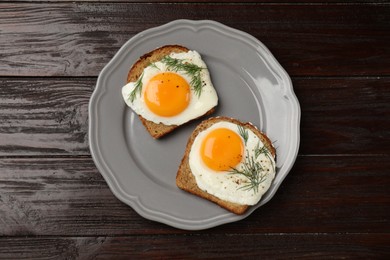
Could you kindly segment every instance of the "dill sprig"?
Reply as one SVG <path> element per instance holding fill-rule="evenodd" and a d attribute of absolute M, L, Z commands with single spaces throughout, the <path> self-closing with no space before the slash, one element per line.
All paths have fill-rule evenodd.
<path fill-rule="evenodd" d="M 255 154 L 255 158 L 256 158 L 261 154 L 265 154 L 265 155 L 269 154 L 269 152 L 265 145 L 264 144 L 261 148 L 260 146 L 260 142 L 258 142 L 254 150 Z"/>
<path fill-rule="evenodd" d="M 255 154 L 255 158 L 259 158 L 257 157 L 261 154 L 264 154 L 270 161 L 272 165 L 273 168 L 274 166 L 274 165 L 273 161 L 272 156 L 268 148 L 264 145 L 261 147 L 260 146 L 260 142 L 258 142 L 254 150 Z"/>
<path fill-rule="evenodd" d="M 156 69 L 160 70 L 159 66 L 158 68 L 157 65 L 155 63 L 151 63 L 147 66 L 149 67 L 149 66 Z"/>
<path fill-rule="evenodd" d="M 249 135 L 247 129 L 240 125 L 236 125 L 238 126 L 238 130 L 240 135 L 244 140 L 245 146 L 247 143 Z"/>
<path fill-rule="evenodd" d="M 194 64 L 186 62 L 180 59 L 176 59 L 169 56 L 165 56 L 161 61 L 167 65 L 167 69 L 171 71 L 176 71 L 174 72 L 182 71 L 191 77 L 191 81 L 190 84 L 194 91 L 198 97 L 201 95 L 202 89 L 202 82 L 200 73 L 204 68 L 198 66 Z M 135 83 L 135 87 L 131 93 L 129 94 L 129 98 L 132 103 L 138 94 L 141 94 L 143 85 L 142 80 L 144 73 L 142 73 L 138 80 Z M 155 63 L 150 63 L 148 66 L 155 68 L 160 70 Z"/>
<path fill-rule="evenodd" d="M 252 188 L 256 194 L 258 192 L 258 188 L 261 183 L 265 181 L 265 178 L 267 173 L 263 168 L 259 162 L 255 161 L 255 158 L 252 156 L 246 156 L 245 161 L 241 170 L 234 168 L 231 169 L 230 173 L 233 174 L 237 174 L 245 176 L 248 180 L 244 182 L 244 185 L 237 189 L 241 189 L 246 191 L 248 190 L 252 190 Z M 246 154 L 249 154 L 248 150 Z"/>
<path fill-rule="evenodd" d="M 268 170 L 263 168 L 261 164 L 256 160 L 262 153 L 269 159 L 273 168 L 274 166 L 272 156 L 268 148 L 264 145 L 260 147 L 260 143 L 259 141 L 254 149 L 254 153 L 250 154 L 247 149 L 246 152 L 245 160 L 242 165 L 241 169 L 232 168 L 230 172 L 232 174 L 237 174 L 245 176 L 247 180 L 243 181 L 243 185 L 237 189 L 247 190 L 251 190 L 253 189 L 256 194 L 258 192 L 259 186 L 264 181 L 267 174 Z M 243 139 L 246 147 L 249 136 L 248 129 L 240 125 L 237 125 L 239 134 Z"/>
<path fill-rule="evenodd" d="M 142 80 L 144 74 L 143 72 L 137 81 L 136 80 L 135 87 L 129 95 L 129 98 L 132 103 L 135 100 L 136 96 L 138 93 L 141 94 L 142 88 L 143 87 Z"/>
<path fill-rule="evenodd" d="M 141 94 L 143 85 L 142 82 L 143 77 L 144 75 L 144 71 L 139 78 L 135 83 L 135 87 L 131 93 L 129 94 L 129 98 L 132 103 L 135 99 L 137 95 L 137 94 Z M 150 67 L 149 66 L 157 69 L 160 70 L 156 65 L 155 63 L 151 63 L 146 67 Z"/>
<path fill-rule="evenodd" d="M 204 68 L 200 67 L 195 64 L 186 62 L 184 60 L 180 59 L 176 59 L 169 56 L 165 56 L 161 61 L 167 65 L 167 69 L 171 71 L 176 71 L 174 72 L 182 71 L 184 72 L 192 78 L 190 84 L 194 91 L 198 97 L 201 95 L 202 89 L 202 82 L 200 73 Z"/>

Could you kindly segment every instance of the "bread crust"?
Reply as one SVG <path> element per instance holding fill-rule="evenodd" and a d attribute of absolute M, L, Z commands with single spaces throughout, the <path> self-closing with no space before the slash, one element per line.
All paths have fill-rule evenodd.
<path fill-rule="evenodd" d="M 154 62 L 161 60 L 163 57 L 172 53 L 178 53 L 187 52 L 190 50 L 184 46 L 178 45 L 165 45 L 149 52 L 140 57 L 129 70 L 127 78 L 127 82 L 134 82 L 138 80 L 145 68 Z M 153 138 L 157 139 L 171 132 L 181 125 L 166 125 L 162 123 L 155 123 L 146 119 L 140 115 L 138 115 L 142 123 Z M 201 116 L 208 115 L 213 113 L 215 109 L 213 108 L 206 113 Z M 189 121 L 195 120 L 195 118 Z"/>
<path fill-rule="evenodd" d="M 257 135 L 267 148 L 275 159 L 276 161 L 276 151 L 271 142 L 269 138 L 252 124 L 240 122 L 239 120 L 227 117 L 214 117 L 203 121 L 197 126 L 191 135 L 187 143 L 185 152 L 178 170 L 176 177 L 176 185 L 181 189 L 195 195 L 213 202 L 226 209 L 234 213 L 239 215 L 243 214 L 248 210 L 249 206 L 230 202 L 220 199 L 215 196 L 208 193 L 202 190 L 198 187 L 194 176 L 191 171 L 189 163 L 189 156 L 192 145 L 197 135 L 201 132 L 212 126 L 214 124 L 218 122 L 225 121 L 233 123 L 244 127 L 250 130 Z"/>

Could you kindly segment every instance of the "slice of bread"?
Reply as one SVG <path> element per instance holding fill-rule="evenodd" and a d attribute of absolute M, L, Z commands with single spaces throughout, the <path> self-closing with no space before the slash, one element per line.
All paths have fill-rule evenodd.
<path fill-rule="evenodd" d="M 184 46 L 176 45 L 165 45 L 141 56 L 137 61 L 130 69 L 128 73 L 127 80 L 128 83 L 137 81 L 141 75 L 144 69 L 152 63 L 161 60 L 165 56 L 174 53 L 188 52 L 190 50 Z M 175 129 L 179 127 L 179 125 L 166 125 L 162 123 L 155 123 L 146 119 L 139 115 L 141 121 L 153 138 L 159 138 L 167 134 Z M 215 111 L 213 107 L 204 115 L 208 115 Z"/>
<path fill-rule="evenodd" d="M 202 190 L 198 187 L 194 176 L 191 171 L 189 163 L 189 156 L 192 145 L 197 135 L 201 132 L 212 126 L 214 124 L 221 121 L 225 121 L 233 123 L 241 126 L 246 128 L 250 130 L 257 135 L 262 142 L 263 142 L 274 158 L 276 158 L 276 151 L 271 142 L 269 138 L 263 133 L 250 123 L 243 123 L 235 119 L 226 117 L 215 117 L 202 121 L 196 128 L 191 135 L 187 143 L 186 149 L 182 160 L 177 173 L 176 180 L 176 185 L 181 189 L 188 192 L 213 202 L 226 209 L 236 214 L 240 215 L 245 213 L 249 207 L 248 205 L 244 205 L 230 202 L 221 199 Z"/>

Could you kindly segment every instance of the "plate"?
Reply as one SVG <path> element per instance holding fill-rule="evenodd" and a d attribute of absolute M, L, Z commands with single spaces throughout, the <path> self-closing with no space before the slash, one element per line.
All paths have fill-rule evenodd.
<path fill-rule="evenodd" d="M 200 230 L 243 219 L 270 200 L 292 167 L 298 152 L 300 135 L 299 134 L 300 108 L 288 75 L 265 46 L 251 35 L 211 20 L 176 20 L 164 25 L 146 30 L 136 35 L 124 44 L 113 58 L 104 68 L 99 75 L 96 87 L 89 102 L 89 146 L 95 164 L 116 197 L 131 207 L 143 217 L 181 229 Z M 176 130 L 160 140 L 153 139 L 146 131 L 137 116 L 125 104 L 121 95 L 121 87 L 126 84 L 128 70 L 141 55 L 166 44 L 179 44 L 199 52 L 208 66 L 213 82 L 219 97 L 219 105 L 213 116 L 221 115 L 236 118 L 245 122 L 251 122 L 268 135 L 277 149 L 277 174 L 271 187 L 258 204 L 242 215 L 236 215 L 225 210 L 212 203 L 178 189 L 175 184 L 176 173 L 184 152 L 187 140 L 193 130 L 200 120 L 195 121 Z"/>

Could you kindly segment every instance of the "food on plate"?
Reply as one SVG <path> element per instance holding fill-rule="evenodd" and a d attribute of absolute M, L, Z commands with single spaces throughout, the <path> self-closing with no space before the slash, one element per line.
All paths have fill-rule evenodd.
<path fill-rule="evenodd" d="M 131 68 L 128 74 L 127 83 L 122 89 L 122 95 L 126 103 L 137 114 L 148 131 L 154 138 L 158 138 L 170 132 L 179 126 L 204 115 L 211 114 L 218 103 L 218 97 L 210 78 L 210 75 L 206 65 L 197 51 L 190 50 L 185 47 L 177 45 L 166 45 L 150 52 L 142 56 Z"/>
<path fill-rule="evenodd" d="M 263 195 L 271 185 L 276 173 L 276 150 L 267 136 L 250 123 L 243 123 L 235 119 L 226 117 L 213 117 L 200 123 L 193 132 L 188 141 L 184 156 L 179 167 L 176 178 L 176 185 L 181 189 L 203 198 L 211 201 L 236 214 L 244 214 L 249 207 L 258 203 Z"/>

